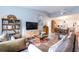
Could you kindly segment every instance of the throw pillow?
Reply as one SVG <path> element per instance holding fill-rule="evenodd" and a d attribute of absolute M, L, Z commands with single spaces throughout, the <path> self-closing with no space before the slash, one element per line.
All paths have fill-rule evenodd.
<path fill-rule="evenodd" d="M 8 39 L 8 37 L 6 33 L 1 35 L 0 36 L 0 42 L 5 41 L 9 40 Z"/>

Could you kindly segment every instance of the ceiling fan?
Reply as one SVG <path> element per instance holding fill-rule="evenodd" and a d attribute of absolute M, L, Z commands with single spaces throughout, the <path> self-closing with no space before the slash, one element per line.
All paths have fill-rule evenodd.
<path fill-rule="evenodd" d="M 60 14 L 61 16 L 64 15 L 72 13 L 72 11 L 71 10 L 67 10 L 63 9 L 64 10 L 60 10 Z"/>

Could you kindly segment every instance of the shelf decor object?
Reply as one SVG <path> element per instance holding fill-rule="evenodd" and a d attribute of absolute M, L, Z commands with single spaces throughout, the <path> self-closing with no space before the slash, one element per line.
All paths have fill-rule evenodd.
<path fill-rule="evenodd" d="M 2 18 L 2 33 L 6 33 L 10 36 L 8 37 L 19 35 L 21 35 L 21 27 L 20 29 L 21 25 L 20 19 L 19 21 L 15 15 L 9 15 L 5 18 Z"/>

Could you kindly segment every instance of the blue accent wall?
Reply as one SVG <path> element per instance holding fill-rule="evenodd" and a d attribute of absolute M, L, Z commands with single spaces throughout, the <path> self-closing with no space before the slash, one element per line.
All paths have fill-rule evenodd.
<path fill-rule="evenodd" d="M 41 15 L 46 15 L 46 13 L 39 11 L 26 8 L 14 6 L 0 6 L 0 19 L 5 16 L 9 15 L 10 14 L 15 15 L 18 19 L 22 20 L 21 21 L 22 28 L 21 26 L 22 30 L 22 34 L 23 36 L 26 31 L 26 21 L 37 22 L 39 23 L 40 18 L 38 17 Z M 1 19 L 0 21 L 0 35 L 1 33 Z"/>

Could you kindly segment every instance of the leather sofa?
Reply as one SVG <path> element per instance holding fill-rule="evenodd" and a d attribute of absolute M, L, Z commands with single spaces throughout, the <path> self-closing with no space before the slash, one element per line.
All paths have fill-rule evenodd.
<path fill-rule="evenodd" d="M 27 49 L 29 45 L 29 43 L 27 39 L 25 38 L 20 38 L 18 39 L 12 40 L 1 42 L 0 43 L 0 52 L 22 52 L 20 51 L 24 52 L 22 51 L 27 51 Z"/>

